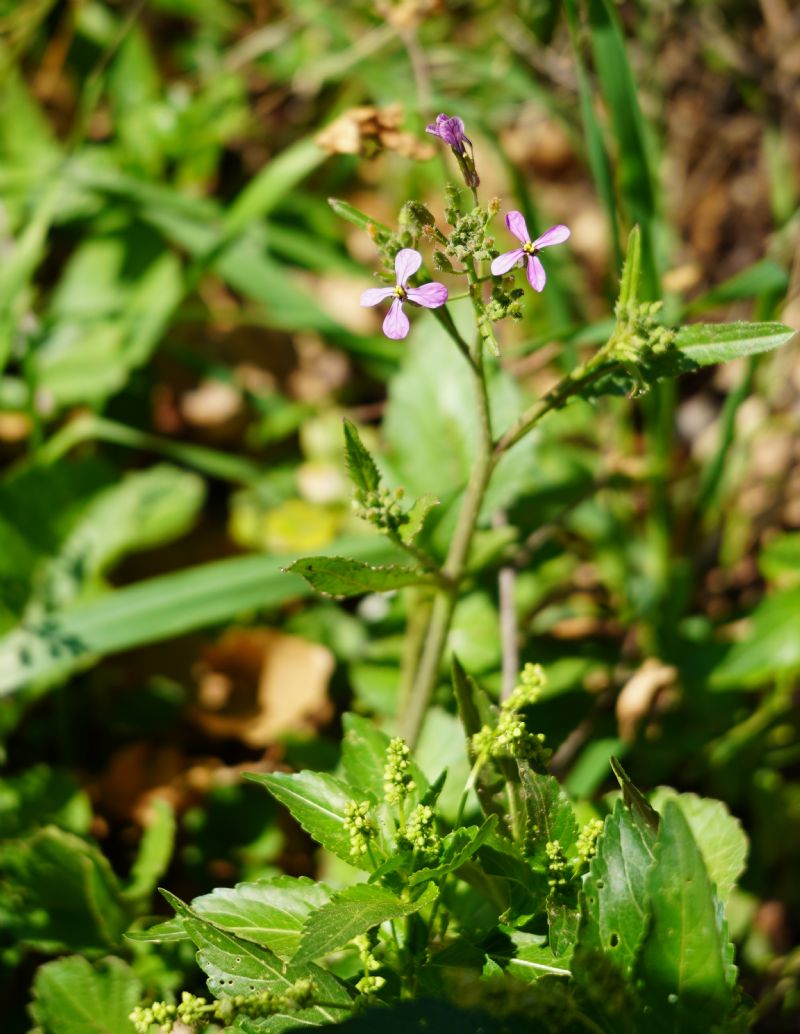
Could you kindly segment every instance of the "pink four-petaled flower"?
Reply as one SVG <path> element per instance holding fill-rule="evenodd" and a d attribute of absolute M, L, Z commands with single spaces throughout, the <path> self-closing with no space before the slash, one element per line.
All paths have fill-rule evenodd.
<path fill-rule="evenodd" d="M 501 254 L 491 262 L 491 273 L 496 276 L 503 275 L 522 260 L 527 260 L 527 279 L 535 291 L 542 292 L 546 282 L 546 273 L 537 253 L 542 248 L 561 243 L 569 239 L 570 231 L 565 225 L 559 224 L 548 229 L 532 242 L 522 212 L 512 211 L 506 214 L 506 224 L 511 233 L 522 243 L 523 247 Z"/>
<path fill-rule="evenodd" d="M 394 298 L 383 323 L 383 332 L 389 339 L 400 340 L 407 336 L 410 326 L 408 319 L 402 309 L 404 302 L 410 301 L 427 308 L 436 308 L 444 304 L 449 296 L 447 286 L 432 281 L 419 287 L 407 287 L 407 281 L 421 266 L 422 258 L 419 252 L 409 247 L 398 251 L 395 259 L 396 287 L 391 287 L 367 289 L 361 296 L 360 305 L 367 307 L 373 306 L 390 297 Z"/>

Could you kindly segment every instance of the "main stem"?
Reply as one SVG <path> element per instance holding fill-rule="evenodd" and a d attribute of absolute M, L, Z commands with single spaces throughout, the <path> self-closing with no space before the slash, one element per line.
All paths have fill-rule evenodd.
<path fill-rule="evenodd" d="M 478 446 L 475 461 L 459 515 L 456 527 L 442 572 L 451 582 L 451 591 L 437 593 L 426 638 L 419 665 L 406 708 L 400 718 L 401 733 L 412 747 L 416 744 L 438 677 L 447 636 L 458 595 L 458 587 L 464 573 L 471 543 L 484 495 L 494 467 L 494 459 L 490 409 L 483 362 L 483 351 L 480 341 L 477 347 L 473 369 L 476 392 L 478 424 Z"/>

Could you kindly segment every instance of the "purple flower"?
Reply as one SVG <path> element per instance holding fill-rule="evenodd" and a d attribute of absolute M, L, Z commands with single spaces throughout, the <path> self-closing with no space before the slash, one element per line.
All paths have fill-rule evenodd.
<path fill-rule="evenodd" d="M 428 308 L 436 308 L 444 304 L 448 297 L 448 288 L 444 285 L 433 282 L 417 287 L 407 287 L 407 281 L 420 267 L 422 260 L 420 253 L 413 249 L 407 248 L 399 251 L 395 257 L 396 287 L 375 288 L 366 290 L 361 296 L 360 305 L 367 307 L 376 305 L 386 298 L 394 297 L 383 324 L 383 332 L 390 339 L 399 340 L 406 337 L 410 327 L 408 319 L 402 310 L 403 302 L 409 301 Z"/>
<path fill-rule="evenodd" d="M 472 146 L 471 142 L 464 132 L 464 122 L 458 117 L 450 117 L 442 113 L 437 116 L 436 123 L 426 126 L 426 132 L 440 138 L 459 154 L 465 154 L 464 141 Z"/>
<path fill-rule="evenodd" d="M 538 251 L 543 248 L 564 242 L 570 237 L 570 230 L 564 225 L 559 224 L 548 229 L 539 237 L 532 241 L 523 216 L 519 211 L 511 211 L 506 216 L 506 224 L 511 233 L 522 243 L 523 247 L 501 254 L 491 262 L 491 273 L 496 276 L 504 275 L 521 260 L 527 259 L 527 279 L 535 291 L 542 292 L 546 282 L 545 270 L 538 256 Z"/>

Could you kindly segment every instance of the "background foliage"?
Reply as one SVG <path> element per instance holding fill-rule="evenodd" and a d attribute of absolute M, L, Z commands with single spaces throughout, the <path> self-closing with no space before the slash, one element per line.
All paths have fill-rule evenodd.
<path fill-rule="evenodd" d="M 574 236 L 548 263 L 548 288 L 503 339 L 504 363 L 493 384 L 494 402 L 510 414 L 608 335 L 622 246 L 633 223 L 642 227 L 645 296 L 665 298 L 665 319 L 777 319 L 798 326 L 799 31 L 789 4 L 544 2 L 291 3 L 161 0 L 126 4 L 32 0 L 0 4 L 0 517 L 0 724 L 5 762 L 0 786 L 2 987 L 9 1030 L 80 1031 L 65 985 L 106 1003 L 106 1030 L 131 1031 L 126 1015 L 137 1000 L 204 985 L 185 940 L 152 946 L 123 938 L 129 928 L 167 910 L 152 893 L 162 881 L 186 901 L 217 886 L 279 873 L 336 878 L 336 867 L 241 771 L 337 767 L 340 713 L 347 708 L 388 721 L 396 710 L 407 599 L 372 597 L 340 609 L 283 569 L 301 555 L 330 553 L 391 562 L 393 553 L 350 513 L 340 418 L 356 421 L 391 483 L 440 498 L 428 535 L 438 556 L 446 549 L 475 434 L 461 360 L 432 319 L 421 319 L 405 345 L 384 340 L 373 315 L 356 304 L 376 259 L 368 234 L 339 218 L 325 199 L 336 195 L 391 226 L 408 196 L 437 208 L 447 169 L 421 130 L 439 109 L 460 114 L 472 131 L 485 193 L 513 198 L 533 229 L 565 221 Z M 796 433 L 800 383 L 796 345 L 661 385 L 634 405 L 622 397 L 565 407 L 508 459 L 485 510 L 504 509 L 508 526 L 480 531 L 481 573 L 457 610 L 449 642 L 468 672 L 494 693 L 502 681 L 497 568 L 514 567 L 522 659 L 542 662 L 550 680 L 536 717 L 555 752 L 552 769 L 575 797 L 596 802 L 610 787 L 608 757 L 621 756 L 639 787 L 670 786 L 723 800 L 750 834 L 747 870 L 728 907 L 744 987 L 758 1002 L 760 1030 L 791 1029 L 797 1004 L 800 826 L 796 693 L 800 654 L 800 456 Z M 430 779 L 449 766 L 440 806 L 453 817 L 468 768 L 445 679 L 418 751 Z"/>

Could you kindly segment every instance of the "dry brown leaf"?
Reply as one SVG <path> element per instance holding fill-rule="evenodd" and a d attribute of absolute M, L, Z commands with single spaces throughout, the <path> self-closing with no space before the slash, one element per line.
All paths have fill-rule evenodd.
<path fill-rule="evenodd" d="M 435 149 L 431 144 L 399 129 L 403 119 L 403 109 L 398 105 L 392 105 L 385 108 L 362 106 L 349 109 L 316 136 L 316 144 L 330 154 L 357 154 L 371 158 L 381 150 L 392 151 L 410 159 L 425 160 L 434 157 Z"/>
<path fill-rule="evenodd" d="M 324 646 L 272 629 L 232 629 L 206 651 L 198 675 L 197 701 L 192 717 L 211 736 L 239 739 L 251 747 L 266 747 L 283 733 L 312 730 L 330 719 L 333 709 L 326 690 L 336 662 L 332 653 Z"/>
<path fill-rule="evenodd" d="M 619 694 L 616 704 L 616 714 L 620 736 L 623 741 L 630 742 L 635 738 L 637 728 L 642 719 L 651 712 L 659 694 L 673 686 L 677 675 L 675 667 L 667 665 L 654 658 L 649 658 L 628 681 Z"/>

